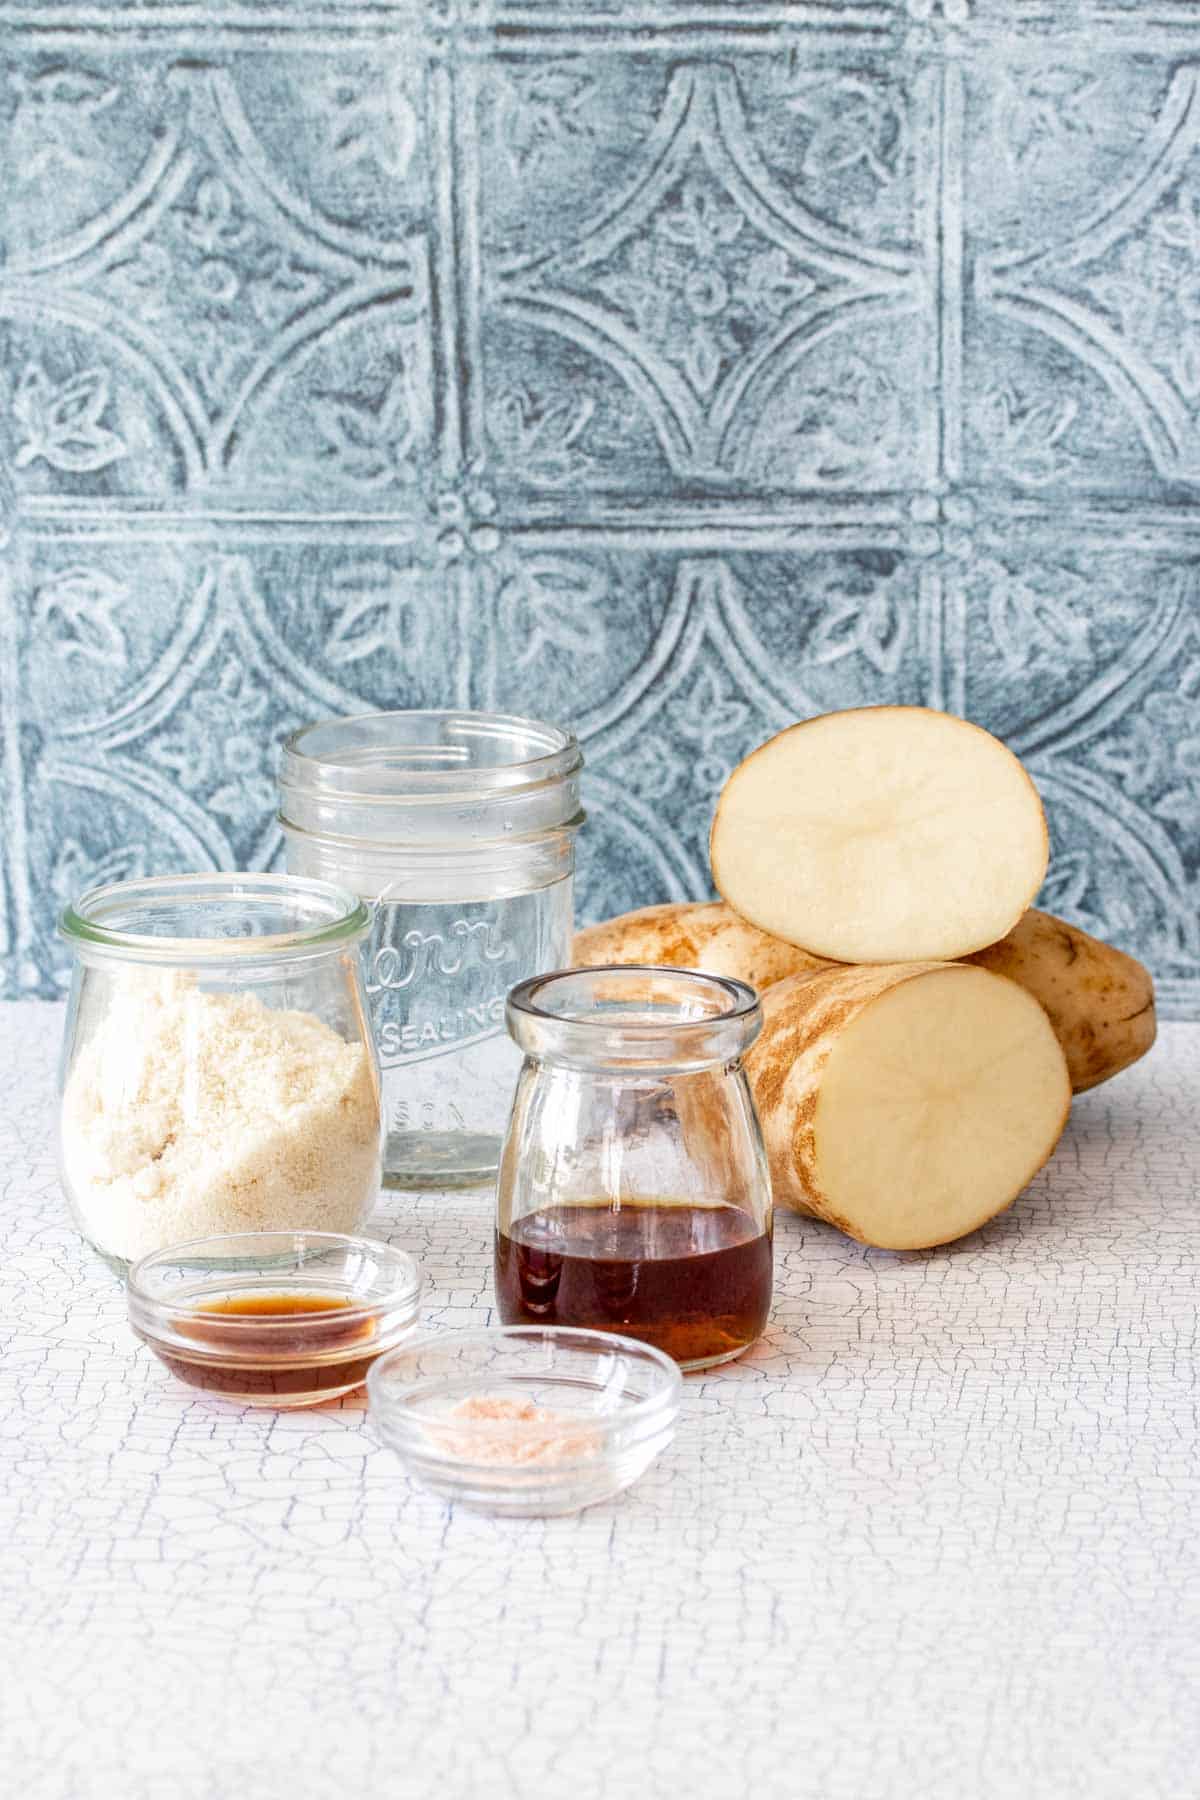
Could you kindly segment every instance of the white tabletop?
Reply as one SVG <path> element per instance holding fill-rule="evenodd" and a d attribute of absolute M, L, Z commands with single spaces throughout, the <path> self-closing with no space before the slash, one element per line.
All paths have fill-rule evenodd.
<path fill-rule="evenodd" d="M 190 1395 L 128 1333 L 119 1281 L 74 1236 L 56 1183 L 51 1136 L 58 1008 L 0 1006 L 0 1193 L 4 1222 L 0 1448 L 5 1566 L 0 1587 L 0 1789 L 20 1800 L 321 1800 L 343 1795 L 430 1800 L 743 1800 L 1183 1800 L 1200 1792 L 1200 1557 L 1196 1353 L 1200 1268 L 1200 1026 L 1169 1025 L 1151 1059 L 1080 1101 L 1052 1166 L 1004 1219 L 949 1250 L 903 1255 L 867 1251 L 809 1220 L 779 1218 L 776 1305 L 770 1335 L 742 1362 L 688 1381 L 676 1446 L 621 1500 L 563 1521 L 504 1522 L 451 1510 L 413 1487 L 367 1432 L 361 1401 L 290 1414 L 240 1410 Z M 375 1228 L 418 1255 L 432 1284 L 431 1326 L 490 1319 L 490 1197 L 385 1196 Z"/>

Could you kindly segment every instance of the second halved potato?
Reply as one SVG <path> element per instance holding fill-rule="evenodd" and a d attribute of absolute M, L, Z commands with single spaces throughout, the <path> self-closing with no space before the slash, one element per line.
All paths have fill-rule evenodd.
<path fill-rule="evenodd" d="M 713 879 L 724 898 L 749 922 L 819 956 L 860 963 L 959 958 L 991 944 L 1011 930 L 1039 889 L 1048 863 L 1048 838 L 1040 796 L 1016 756 L 984 729 L 950 715 L 914 707 L 875 707 L 822 715 L 783 731 L 751 755 L 731 774 L 718 801 L 710 842 Z"/>

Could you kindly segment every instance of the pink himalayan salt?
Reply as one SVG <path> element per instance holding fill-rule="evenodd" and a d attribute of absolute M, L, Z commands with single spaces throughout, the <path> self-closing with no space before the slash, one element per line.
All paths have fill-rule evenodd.
<path fill-rule="evenodd" d="M 441 1452 L 475 1464 L 551 1466 L 595 1456 L 599 1448 L 599 1433 L 585 1428 L 576 1428 L 574 1415 L 536 1406 L 533 1402 L 502 1396 L 479 1395 L 463 1399 L 444 1417 L 468 1424 L 483 1422 L 497 1425 L 511 1423 L 512 1430 L 488 1432 L 454 1431 L 439 1423 L 425 1428 Z"/>

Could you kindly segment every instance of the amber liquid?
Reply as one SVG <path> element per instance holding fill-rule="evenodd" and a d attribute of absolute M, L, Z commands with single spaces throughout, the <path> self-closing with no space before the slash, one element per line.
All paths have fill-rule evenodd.
<path fill-rule="evenodd" d="M 362 1384 L 378 1350 L 364 1355 L 361 1347 L 375 1337 L 374 1320 L 342 1317 L 355 1304 L 348 1298 L 317 1294 L 265 1293 L 221 1298 L 200 1303 L 191 1319 L 179 1322 L 176 1329 L 204 1348 L 194 1361 L 175 1344 L 169 1349 L 157 1340 L 148 1340 L 158 1356 L 181 1382 L 225 1398 L 280 1405 L 306 1403 L 349 1391 Z M 252 1320 L 263 1319 L 262 1329 L 225 1329 L 217 1320 Z"/>
<path fill-rule="evenodd" d="M 504 1324 L 553 1324 L 621 1332 L 651 1344 L 689 1367 L 724 1360 L 747 1348 L 764 1330 L 771 1302 L 773 1270 L 771 1240 L 744 1211 L 731 1205 L 708 1207 L 637 1202 L 614 1206 L 600 1203 L 551 1207 L 521 1217 L 507 1234 L 497 1231 L 495 1242 L 495 1288 L 499 1314 Z"/>

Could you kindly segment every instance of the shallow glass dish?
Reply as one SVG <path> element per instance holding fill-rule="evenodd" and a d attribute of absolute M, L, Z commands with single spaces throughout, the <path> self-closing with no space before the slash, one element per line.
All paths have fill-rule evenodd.
<path fill-rule="evenodd" d="M 521 1326 L 445 1333 L 420 1339 L 379 1359 L 367 1377 L 371 1416 L 383 1441 L 397 1453 L 412 1476 L 444 1498 L 483 1511 L 519 1518 L 571 1513 L 613 1497 L 641 1476 L 674 1437 L 683 1381 L 673 1360 L 650 1346 L 620 1335 L 567 1328 Z"/>
<path fill-rule="evenodd" d="M 215 1396 L 248 1405 L 291 1409 L 338 1397 L 359 1388 L 375 1360 L 410 1336 L 418 1320 L 422 1278 L 416 1261 L 406 1253 L 365 1237 L 319 1232 L 263 1232 L 204 1239 L 154 1252 L 131 1268 L 126 1289 L 131 1329 L 181 1381 Z"/>

